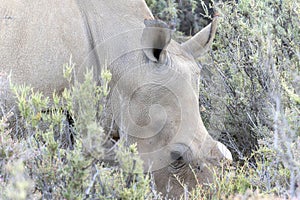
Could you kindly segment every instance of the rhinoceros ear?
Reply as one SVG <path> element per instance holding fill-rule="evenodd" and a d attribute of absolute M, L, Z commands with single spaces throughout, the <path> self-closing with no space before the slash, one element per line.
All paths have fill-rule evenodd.
<path fill-rule="evenodd" d="M 142 36 L 142 42 L 143 50 L 145 54 L 151 61 L 155 62 L 164 63 L 166 58 L 166 49 L 171 40 L 171 31 L 165 23 L 159 20 L 145 20 L 144 22 L 146 27 L 144 28 Z"/>
<path fill-rule="evenodd" d="M 182 47 L 195 58 L 197 58 L 207 52 L 211 45 L 215 35 L 217 27 L 218 19 L 218 17 L 214 17 L 212 22 L 204 28 L 189 40 L 182 44 Z"/>

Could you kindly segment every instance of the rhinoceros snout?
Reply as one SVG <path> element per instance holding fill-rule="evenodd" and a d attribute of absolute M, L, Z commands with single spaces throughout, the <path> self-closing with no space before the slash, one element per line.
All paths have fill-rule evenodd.
<path fill-rule="evenodd" d="M 225 145 L 220 142 L 217 141 L 217 147 L 219 151 L 221 154 L 222 156 L 223 154 L 224 159 L 229 160 L 227 161 L 231 161 L 233 160 L 232 155 L 231 153 Z"/>

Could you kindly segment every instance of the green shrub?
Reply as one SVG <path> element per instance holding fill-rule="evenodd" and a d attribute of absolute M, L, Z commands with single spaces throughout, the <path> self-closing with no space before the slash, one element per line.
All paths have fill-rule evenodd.
<path fill-rule="evenodd" d="M 64 66 L 64 76 L 70 83 L 69 89 L 66 88 L 61 97 L 54 93 L 51 100 L 27 86 L 13 86 L 13 90 L 16 96 L 20 113 L 19 120 L 24 124 L 25 134 L 17 138 L 12 138 L 8 124 L 8 119 L 13 114 L 5 115 L 0 122 L 0 132 L 1 136 L 0 145 L 1 158 L 0 169 L 0 196 L 5 199 L 29 199 L 34 198 L 47 199 L 151 199 L 150 184 L 150 177 L 143 174 L 142 162 L 138 156 L 135 145 L 127 147 L 121 142 L 113 148 L 115 165 L 111 166 L 105 163 L 105 145 L 107 139 L 100 124 L 101 112 L 104 99 L 109 92 L 108 85 L 112 75 L 104 68 L 101 74 L 103 85 L 98 87 L 93 79 L 93 70 L 87 70 L 84 83 L 79 83 L 72 77 L 74 65 L 71 59 L 69 63 Z M 73 116 L 70 121 L 67 115 Z M 71 86 L 71 82 L 76 83 Z"/>
<path fill-rule="evenodd" d="M 299 116 L 299 79 L 300 59 L 299 55 L 300 49 L 300 39 L 299 2 L 294 0 L 274 1 L 267 0 L 259 1 L 241 0 L 238 4 L 226 3 L 219 12 L 222 16 L 219 29 L 213 46 L 213 50 L 208 58 L 202 60 L 203 65 L 202 74 L 202 83 L 200 100 L 205 108 L 202 114 L 207 128 L 214 137 L 227 145 L 233 154 L 235 161 L 239 161 L 241 165 L 247 164 L 257 170 L 261 162 L 267 162 L 261 158 L 250 156 L 255 152 L 266 147 L 272 151 L 273 159 L 264 173 L 269 175 L 263 184 L 270 190 L 270 183 L 275 180 L 271 177 L 277 177 L 283 170 L 286 177 L 284 181 L 279 180 L 274 186 L 278 195 L 294 196 L 299 178 L 299 133 L 300 129 Z M 262 152 L 261 157 L 266 156 L 267 152 Z M 260 189 L 265 190 L 262 185 L 258 185 Z"/>
<path fill-rule="evenodd" d="M 170 28 L 175 29 L 183 33 L 188 36 L 193 35 L 199 31 L 210 22 L 214 13 L 213 10 L 213 1 L 209 0 L 161 0 L 146 0 L 146 2 L 152 11 L 154 16 L 164 21 L 169 24 Z"/>

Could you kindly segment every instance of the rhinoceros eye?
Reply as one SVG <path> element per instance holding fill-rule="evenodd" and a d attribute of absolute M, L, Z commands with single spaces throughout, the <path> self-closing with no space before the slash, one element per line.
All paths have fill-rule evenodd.
<path fill-rule="evenodd" d="M 172 167 L 172 169 L 177 170 L 175 169 L 179 169 L 185 166 L 186 164 L 186 163 L 183 157 L 180 152 L 176 151 L 172 151 L 171 154 L 171 158 L 173 162 L 171 164 L 170 162 L 170 167 Z"/>

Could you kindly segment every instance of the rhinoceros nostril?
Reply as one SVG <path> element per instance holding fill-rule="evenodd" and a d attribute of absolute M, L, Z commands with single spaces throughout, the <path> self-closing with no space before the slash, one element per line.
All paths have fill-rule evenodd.
<path fill-rule="evenodd" d="M 195 168 L 198 172 L 202 172 L 203 170 L 202 169 L 202 165 L 199 163 L 197 163 Z"/>
<path fill-rule="evenodd" d="M 199 172 L 203 172 L 203 170 L 205 165 L 202 164 L 204 163 L 197 163 L 195 169 Z"/>

